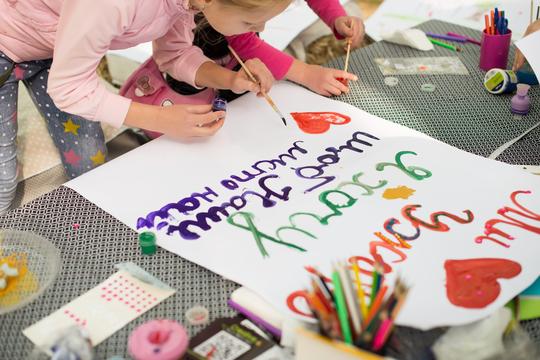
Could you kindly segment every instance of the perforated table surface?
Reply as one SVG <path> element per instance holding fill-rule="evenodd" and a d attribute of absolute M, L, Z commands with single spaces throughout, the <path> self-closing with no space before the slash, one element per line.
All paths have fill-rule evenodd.
<path fill-rule="evenodd" d="M 540 121 L 540 86 L 533 86 L 529 92 L 532 104 L 530 113 L 520 118 L 513 115 L 510 110 L 510 101 L 513 94 L 501 95 L 493 95 L 488 93 L 483 86 L 484 72 L 478 68 L 480 46 L 470 43 L 460 45 L 463 51 L 457 52 L 437 46 L 434 51 L 426 52 L 382 41 L 351 53 L 349 70 L 358 75 L 360 81 L 351 84 L 351 93 L 340 97 L 341 100 L 380 117 L 415 129 L 458 148 L 486 157 L 501 145 L 518 136 Z M 393 76 L 399 79 L 398 85 L 391 87 L 384 84 L 384 77 L 373 59 L 378 58 L 443 57 L 457 56 L 467 68 L 470 75 L 411 75 Z M 499 156 L 498 160 L 514 164 L 540 165 L 540 127 L 538 127 Z M 442 34 L 453 32 L 480 39 L 482 34 L 478 31 L 436 20 L 432 20 L 417 26 L 422 30 Z M 341 58 L 330 63 L 330 67 L 343 68 L 345 59 Z M 421 91 L 422 84 L 435 84 L 435 92 Z M 514 47 L 512 46 L 509 57 L 509 68 L 514 57 Z"/>
<path fill-rule="evenodd" d="M 238 285 L 223 278 L 180 257 L 161 249 L 155 255 L 148 257 L 141 256 L 135 232 L 69 188 L 61 187 L 0 218 L 0 227 L 32 231 L 49 239 L 62 251 L 62 270 L 54 285 L 34 302 L 19 310 L 0 316 L 0 359 L 18 360 L 27 359 L 34 346 L 20 331 L 51 313 L 101 282 L 115 272 L 114 264 L 131 261 L 136 263 L 176 289 L 175 294 L 110 337 L 96 348 L 97 359 L 105 359 L 114 355 L 127 356 L 126 349 L 128 335 L 136 326 L 147 320 L 158 318 L 173 318 L 185 323 L 184 316 L 186 310 L 195 305 L 202 305 L 208 308 L 212 319 L 234 315 L 233 311 L 227 307 L 226 302 L 230 294 Z M 365 82 L 350 95 L 342 99 L 386 118 L 414 127 L 421 128 L 431 135 L 438 131 L 446 137 L 453 133 L 443 129 L 447 126 L 466 122 L 452 118 L 426 120 L 423 111 L 407 108 L 400 117 L 398 109 L 392 110 L 390 105 L 400 99 L 411 106 L 426 107 L 424 95 L 413 94 L 411 90 L 406 91 L 411 97 L 393 95 L 380 89 L 382 76 L 377 75 L 378 69 L 361 68 L 373 55 L 391 57 L 410 54 L 409 50 L 396 48 L 385 44 L 376 44 L 353 54 L 352 64 Z M 427 332 L 400 327 L 391 341 L 389 355 L 402 359 L 431 359 L 428 348 L 443 330 L 437 329 Z M 480 135 L 471 136 L 470 145 L 458 135 L 453 139 L 454 143 L 484 155 L 490 152 L 489 141 L 486 146 Z M 536 141 L 522 141 L 524 151 L 514 150 L 509 160 L 524 164 L 528 158 L 521 156 L 536 150 L 534 159 L 538 159 L 538 131 L 531 135 L 536 137 Z M 540 339 L 540 328 L 538 320 L 521 323 L 536 340 Z M 427 29 L 440 32 L 457 28 L 432 21 L 422 26 Z M 428 80 L 441 86 L 448 77 L 432 78 Z M 409 89 L 422 84 L 407 78 L 399 83 L 410 83 Z M 201 328 L 187 326 L 191 336 Z M 471 72 L 473 63 L 471 59 L 464 61 Z M 458 32 L 474 35 L 470 30 L 458 28 Z M 475 96 L 482 100 L 483 92 L 474 90 Z M 427 125 L 414 125 L 425 120 Z M 453 102 L 460 97 L 455 93 Z M 386 103 L 381 99 L 388 96 Z M 503 113 L 500 105 L 497 111 Z M 493 121 L 499 121 L 495 115 Z M 537 91 L 534 96 L 538 99 Z M 375 98 L 379 103 L 379 110 Z"/>

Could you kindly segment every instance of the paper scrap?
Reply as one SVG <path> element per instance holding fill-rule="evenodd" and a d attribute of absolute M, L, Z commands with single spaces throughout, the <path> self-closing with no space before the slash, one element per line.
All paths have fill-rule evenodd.
<path fill-rule="evenodd" d="M 171 288 L 163 288 L 141 281 L 126 271 L 120 270 L 100 284 L 36 323 L 23 330 L 23 334 L 39 347 L 45 347 L 53 342 L 55 337 L 67 328 L 76 325 L 82 326 L 88 331 L 92 344 L 96 346 L 111 335 L 139 316 L 152 308 L 173 294 L 175 290 Z"/>
<path fill-rule="evenodd" d="M 413 57 L 411 58 L 375 58 L 374 60 L 384 76 L 395 75 L 439 75 L 443 74 L 448 75 L 470 75 L 466 67 L 458 57 Z"/>

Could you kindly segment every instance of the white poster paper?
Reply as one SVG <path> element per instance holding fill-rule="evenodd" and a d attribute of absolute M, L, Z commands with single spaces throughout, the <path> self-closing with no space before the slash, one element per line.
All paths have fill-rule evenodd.
<path fill-rule="evenodd" d="M 332 261 L 357 260 L 365 272 L 363 281 L 368 284 L 374 261 L 383 262 L 389 285 L 398 273 L 412 286 L 411 294 L 398 319 L 399 324 L 423 328 L 466 323 L 488 315 L 534 281 L 540 272 L 537 256 L 540 250 L 540 185 L 538 178 L 511 166 L 469 154 L 405 128 L 368 114 L 350 105 L 324 98 L 292 84 L 280 84 L 272 89 L 272 96 L 283 113 L 295 113 L 296 121 L 289 117 L 287 128 L 264 101 L 248 94 L 228 105 L 226 125 L 214 138 L 186 143 L 160 138 L 66 184 L 134 229 L 157 231 L 160 246 L 243 285 L 260 295 L 281 311 L 290 315 L 305 311 L 299 293 L 310 284 L 306 266 L 314 266 L 329 276 Z M 407 243 L 399 243 L 392 234 L 398 232 Z M 498 214 L 498 210 L 506 207 L 511 214 Z M 503 220 L 517 223 L 508 226 Z"/>
<path fill-rule="evenodd" d="M 540 77 L 540 31 L 537 31 L 520 40 L 515 44 L 521 51 L 535 73 L 537 77 Z"/>

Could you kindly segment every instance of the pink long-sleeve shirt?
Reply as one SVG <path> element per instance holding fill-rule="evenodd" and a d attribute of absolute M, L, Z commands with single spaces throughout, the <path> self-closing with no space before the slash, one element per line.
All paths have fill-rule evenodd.
<path fill-rule="evenodd" d="M 278 50 L 265 42 L 254 33 L 244 34 L 226 37 L 230 46 L 234 48 L 241 58 L 246 59 L 258 58 L 266 65 L 273 75 L 276 80 L 280 80 L 285 77 L 295 59 L 287 54 Z M 347 15 L 339 0 L 307 0 L 308 4 L 311 8 L 332 30 L 337 38 L 342 38 L 335 30 L 334 25 L 335 21 L 338 17 Z"/>
<path fill-rule="evenodd" d="M 194 12 L 187 9 L 187 1 L 179 0 L 0 0 L 0 50 L 16 62 L 53 58 L 53 63 L 49 73 L 48 92 L 55 103 L 61 110 L 81 116 L 87 119 L 108 123 L 117 127 L 121 126 L 127 114 L 131 100 L 112 93 L 106 89 L 97 76 L 96 69 L 100 60 L 109 49 L 123 49 L 154 40 L 154 57 L 160 68 L 176 78 L 194 85 L 196 72 L 201 64 L 211 60 L 204 56 L 201 50 L 193 45 Z"/>
<path fill-rule="evenodd" d="M 122 126 L 132 100 L 109 92 L 100 81 L 96 73 L 96 69 L 100 60 L 109 49 L 123 49 L 154 40 L 154 58 L 162 71 L 168 72 L 175 78 L 194 85 L 196 72 L 202 63 L 210 61 L 198 47 L 193 46 L 194 12 L 188 9 L 187 0 L 4 0 L 0 0 L 0 50 L 16 62 L 53 58 L 53 63 L 49 74 L 48 93 L 61 110 L 92 120 L 108 123 L 117 127 Z M 252 33 L 230 38 L 231 43 L 245 59 L 259 57 L 270 69 L 277 79 L 281 79 L 291 66 L 293 58 L 269 46 Z M 337 0 L 308 0 L 309 5 L 332 29 L 335 18 L 346 14 Z"/>

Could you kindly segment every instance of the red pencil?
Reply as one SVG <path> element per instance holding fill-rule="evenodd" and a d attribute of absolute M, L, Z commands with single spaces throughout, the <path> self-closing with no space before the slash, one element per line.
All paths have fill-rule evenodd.
<path fill-rule="evenodd" d="M 490 34 L 489 17 L 486 13 L 485 18 L 485 32 L 486 34 Z"/>

